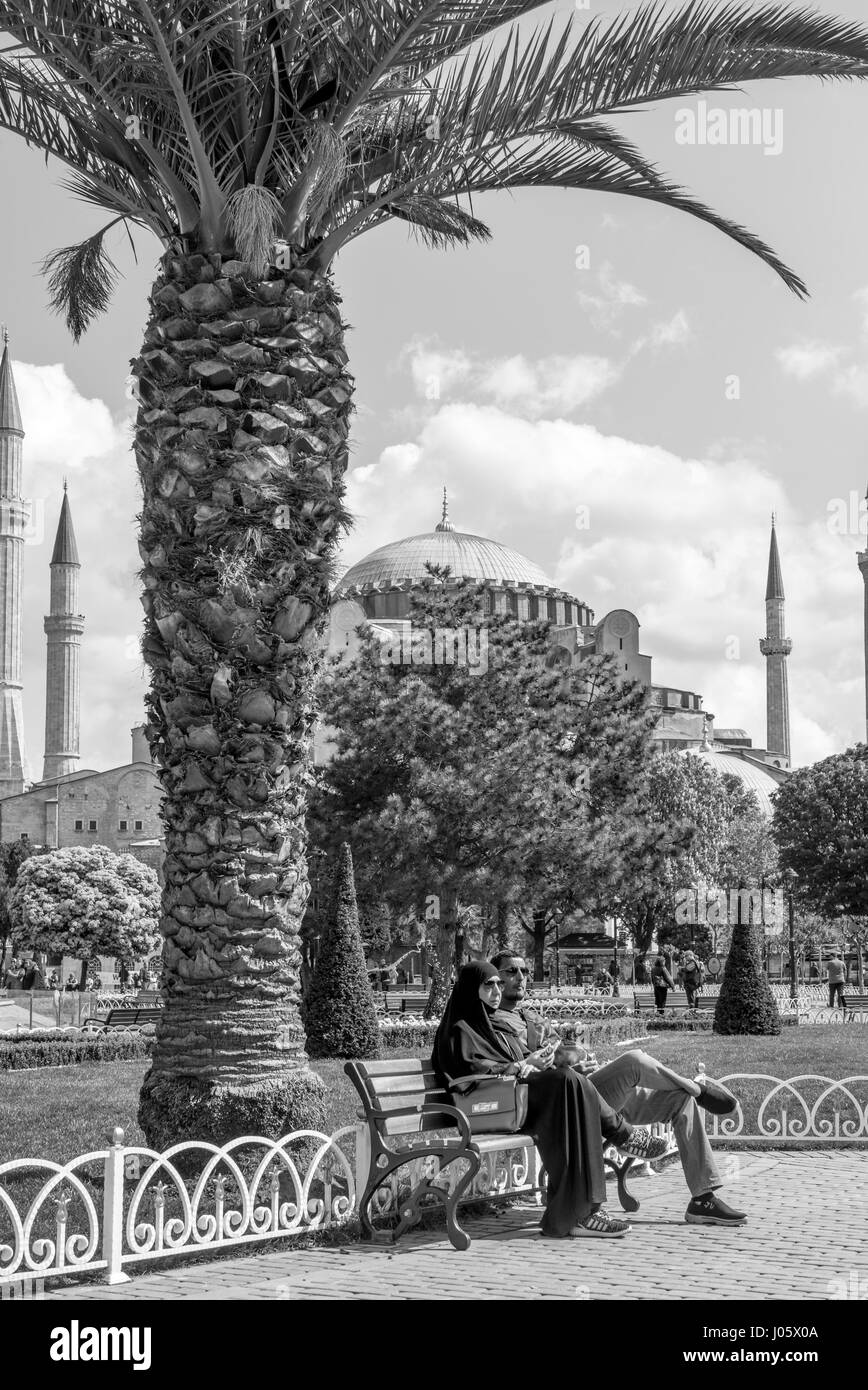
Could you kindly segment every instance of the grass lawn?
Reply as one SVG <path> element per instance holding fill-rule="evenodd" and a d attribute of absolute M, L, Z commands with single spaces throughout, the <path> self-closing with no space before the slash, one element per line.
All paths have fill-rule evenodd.
<path fill-rule="evenodd" d="M 141 1060 L 0 1073 L 0 1164 L 14 1157 L 42 1157 L 62 1161 L 106 1146 L 114 1126 L 121 1125 L 129 1144 L 145 1143 L 136 1120 L 138 1092 L 148 1061 Z M 719 1037 L 713 1034 L 657 1033 L 637 1044 L 673 1068 L 693 1077 L 701 1061 L 711 1077 L 750 1071 L 783 1078 L 812 1072 L 834 1078 L 868 1074 L 868 1031 L 861 1026 L 819 1025 L 787 1029 L 778 1037 Z M 329 1086 L 329 1131 L 356 1123 L 357 1096 L 343 1072 L 343 1061 L 318 1061 L 313 1066 Z M 617 1056 L 623 1048 L 598 1048 L 600 1058 Z"/>
<path fill-rule="evenodd" d="M 701 1061 L 710 1077 L 719 1077 L 736 1073 L 756 1073 L 783 1078 L 814 1073 L 836 1079 L 856 1075 L 868 1075 L 868 1027 L 856 1025 L 811 1025 L 785 1028 L 778 1037 L 720 1036 L 711 1033 L 655 1032 L 638 1045 L 662 1062 L 688 1076 L 695 1075 Z M 612 1049 L 610 1055 L 615 1056 L 620 1049 Z"/>
<path fill-rule="evenodd" d="M 0 1072 L 0 1164 L 16 1157 L 40 1157 L 62 1162 L 81 1154 L 107 1147 L 114 1126 L 123 1127 L 127 1144 L 146 1143 L 136 1118 L 139 1088 L 149 1064 L 148 1058 L 130 1061 L 40 1069 L 22 1072 Z M 343 1072 L 343 1061 L 318 1061 L 313 1066 L 329 1086 L 329 1133 L 355 1123 L 358 1096 Z"/>

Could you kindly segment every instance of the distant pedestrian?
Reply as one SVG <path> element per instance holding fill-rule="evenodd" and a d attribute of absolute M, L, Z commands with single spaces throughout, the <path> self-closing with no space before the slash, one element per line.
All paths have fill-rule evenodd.
<path fill-rule="evenodd" d="M 390 969 L 385 959 L 381 958 L 379 965 L 379 979 L 381 990 L 385 996 L 390 984 Z"/>
<path fill-rule="evenodd" d="M 846 978 L 846 968 L 844 962 L 837 953 L 829 962 L 828 968 L 829 1008 L 834 1008 L 837 1000 L 841 1007 L 845 1008 L 844 985 Z"/>
<path fill-rule="evenodd" d="M 41 971 L 36 961 L 32 960 L 26 964 L 23 975 L 21 979 L 20 988 L 25 991 L 41 990 L 45 989 L 45 982 Z"/>
<path fill-rule="evenodd" d="M 695 1008 L 696 995 L 701 992 L 703 980 L 703 968 L 701 962 L 697 959 L 692 951 L 687 951 L 684 956 L 680 972 L 686 995 L 688 1008 Z"/>
<path fill-rule="evenodd" d="M 655 1003 L 658 1015 L 662 1015 L 666 1005 L 668 990 L 674 987 L 674 982 L 670 973 L 666 967 L 666 963 L 664 954 L 658 954 L 651 971 L 651 981 L 654 991 Z"/>

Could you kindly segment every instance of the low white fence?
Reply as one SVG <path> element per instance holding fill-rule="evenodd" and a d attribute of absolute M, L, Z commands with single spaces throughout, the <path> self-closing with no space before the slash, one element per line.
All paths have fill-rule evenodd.
<path fill-rule="evenodd" d="M 810 1073 L 783 1080 L 766 1075 L 737 1073 L 719 1078 L 739 1099 L 738 1111 L 728 1116 L 705 1115 L 709 1140 L 724 1143 L 736 1141 L 759 1147 L 772 1147 L 781 1143 L 805 1141 L 812 1145 L 833 1146 L 868 1140 L 868 1075 L 836 1079 Z"/>
<path fill-rule="evenodd" d="M 140 1145 L 125 1146 L 123 1130 L 115 1129 L 110 1147 L 76 1157 L 65 1164 L 25 1157 L 0 1164 L 0 1286 L 60 1275 L 101 1274 L 108 1284 L 126 1282 L 129 1269 L 144 1261 L 243 1246 L 346 1223 L 356 1209 L 357 1195 L 366 1185 L 370 1154 L 366 1126 L 355 1126 L 329 1136 L 313 1131 L 296 1132 L 276 1141 L 247 1136 L 219 1148 L 207 1143 L 182 1143 L 161 1154 Z M 771 1147 L 800 1141 L 823 1147 L 868 1142 L 868 1075 L 837 1080 L 808 1074 L 787 1079 L 751 1074 L 735 1074 L 721 1078 L 739 1098 L 739 1109 L 730 1117 L 705 1116 L 711 1142 Z M 514 1144 L 486 1156 L 469 1196 L 477 1199 L 504 1193 L 534 1193 L 539 1175 L 536 1151 L 517 1135 Z M 396 1173 L 378 1194 L 374 1214 L 390 1215 L 401 1199 Z M 415 1177 L 437 1179 L 438 1157 L 414 1159 Z M 444 1183 L 456 1181 L 453 1164 L 441 1175 Z"/>

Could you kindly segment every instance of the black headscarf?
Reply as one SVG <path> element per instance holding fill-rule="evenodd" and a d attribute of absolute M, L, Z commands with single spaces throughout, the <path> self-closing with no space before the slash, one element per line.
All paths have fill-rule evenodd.
<path fill-rule="evenodd" d="M 470 1038 L 477 1053 L 495 1063 L 514 1060 L 509 1050 L 492 1026 L 491 1019 L 494 1010 L 485 1005 L 479 994 L 480 985 L 499 974 L 496 968 L 486 961 L 475 961 L 461 967 L 434 1040 L 432 1062 L 441 1084 L 467 1074 L 468 1068 L 463 1055 L 461 1033 Z"/>

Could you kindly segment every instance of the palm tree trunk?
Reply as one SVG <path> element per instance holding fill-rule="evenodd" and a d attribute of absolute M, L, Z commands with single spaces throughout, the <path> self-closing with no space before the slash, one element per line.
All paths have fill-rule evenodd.
<path fill-rule="evenodd" d="M 240 1133 L 274 1134 L 323 1123 L 323 1084 L 308 1068 L 299 1016 L 300 925 L 309 893 L 304 815 L 315 715 L 313 689 L 329 595 L 332 555 L 344 517 L 342 501 L 352 386 L 346 367 L 339 299 L 329 277 L 298 268 L 257 277 L 249 265 L 217 256 L 168 254 L 154 288 L 142 355 L 134 365 L 141 390 L 135 449 L 143 494 L 140 547 L 146 619 L 143 652 L 151 671 L 147 734 L 164 793 L 162 807 L 166 844 L 162 917 L 165 1006 L 140 1101 L 140 1123 L 154 1147 L 186 1137 L 227 1139 Z"/>

